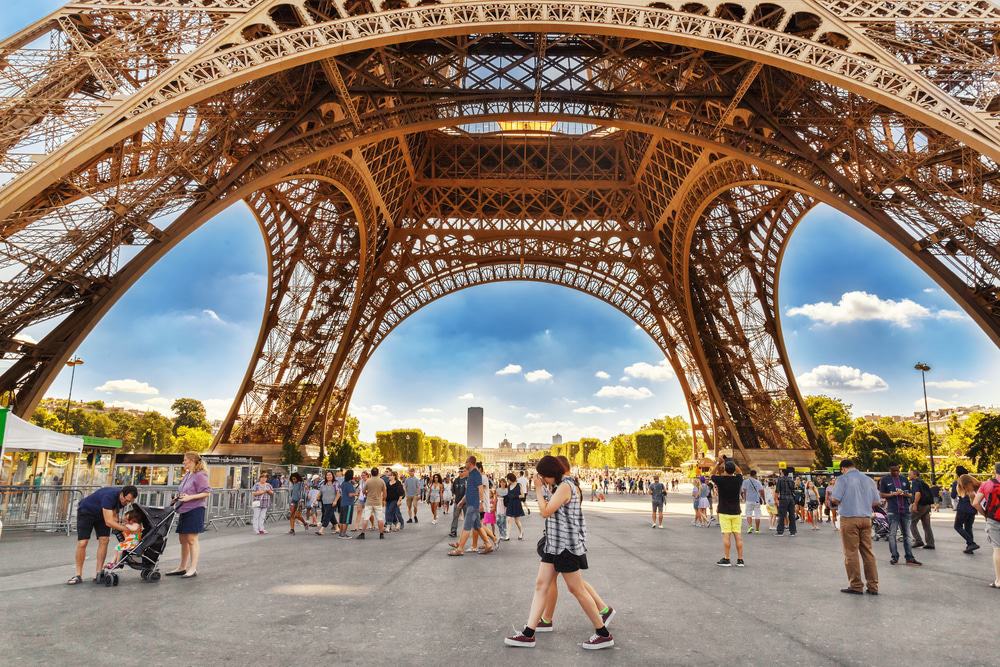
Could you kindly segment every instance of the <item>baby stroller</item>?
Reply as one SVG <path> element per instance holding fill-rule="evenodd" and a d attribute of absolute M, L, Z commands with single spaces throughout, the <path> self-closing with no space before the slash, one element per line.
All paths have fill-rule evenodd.
<path fill-rule="evenodd" d="M 158 582 L 162 576 L 158 569 L 158 560 L 166 547 L 167 538 L 176 515 L 176 505 L 171 505 L 165 508 L 147 507 L 134 503 L 131 508 L 140 514 L 142 526 L 142 538 L 135 546 L 122 552 L 117 562 L 108 566 L 98 575 L 96 583 L 109 587 L 119 585 L 119 576 L 116 571 L 122 569 L 126 566 L 139 570 L 141 579 L 148 582 Z M 119 531 L 114 532 L 120 542 L 124 537 Z"/>
<path fill-rule="evenodd" d="M 889 525 L 888 518 L 883 508 L 876 508 L 873 512 L 871 520 L 872 521 L 873 537 L 874 541 L 884 540 L 888 541 L 889 537 Z"/>

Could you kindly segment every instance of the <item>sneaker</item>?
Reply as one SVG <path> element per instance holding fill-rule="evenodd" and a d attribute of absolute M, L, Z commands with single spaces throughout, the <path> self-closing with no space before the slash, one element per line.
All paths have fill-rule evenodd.
<path fill-rule="evenodd" d="M 417 523 L 419 522 L 417 517 L 415 516 L 414 515 L 413 522 L 413 523 Z"/>
<path fill-rule="evenodd" d="M 412 519 L 407 519 L 406 523 L 413 523 L 413 519 L 411 518 Z"/>
<path fill-rule="evenodd" d="M 975 551 L 981 548 L 977 543 L 972 543 L 969 547 L 969 551 L 970 553 Z"/>
<path fill-rule="evenodd" d="M 519 632 L 511 637 L 505 637 L 504 642 L 506 646 L 518 647 L 533 648 L 535 645 L 535 637 L 528 637 Z"/>
<path fill-rule="evenodd" d="M 922 563 L 917 560 L 914 558 L 909 558 L 911 559 L 906 559 L 906 565 L 911 566 L 922 566 Z"/>
<path fill-rule="evenodd" d="M 366 538 L 366 536 L 364 532 L 360 532 L 356 537 L 356 539 L 362 540 Z"/>
<path fill-rule="evenodd" d="M 381 532 L 379 534 L 379 539 L 383 539 L 385 538 L 385 534 Z"/>
<path fill-rule="evenodd" d="M 754 530 L 752 526 L 747 529 L 746 534 L 751 534 L 755 531 Z"/>
<path fill-rule="evenodd" d="M 931 545 L 924 545 L 922 548 L 925 550 L 935 550 L 935 546 Z"/>
<path fill-rule="evenodd" d="M 898 564 L 898 557 L 894 558 L 892 558 L 890 559 L 890 563 L 891 565 L 895 565 Z"/>
<path fill-rule="evenodd" d="M 721 567 L 731 567 L 731 563 L 730 559 L 726 558 L 721 558 L 716 564 Z"/>
<path fill-rule="evenodd" d="M 857 590 L 850 588 L 844 588 L 839 590 L 841 591 L 841 592 L 846 594 L 857 595 L 863 595 L 863 591 Z"/>
<path fill-rule="evenodd" d="M 613 647 L 614 643 L 613 639 L 610 634 L 603 637 L 595 633 L 595 634 L 591 636 L 589 640 L 581 644 L 582 648 L 590 650 L 596 650 Z"/>
<path fill-rule="evenodd" d="M 651 523 L 651 528 L 655 529 L 657 527 L 655 523 L 653 523 L 652 525 Z"/>
<path fill-rule="evenodd" d="M 616 615 L 616 610 L 612 607 L 609 606 L 607 612 L 600 614 L 605 626 L 609 625 L 611 621 Z"/>
<path fill-rule="evenodd" d="M 433 524 L 431 525 L 436 525 L 438 523 L 436 519 L 433 519 L 431 523 Z"/>
<path fill-rule="evenodd" d="M 551 621 L 540 620 L 535 630 L 536 633 L 541 632 L 554 632 L 553 622 Z"/>
<path fill-rule="evenodd" d="M 743 559 L 738 559 L 736 565 L 736 567 L 745 567 L 745 564 Z"/>

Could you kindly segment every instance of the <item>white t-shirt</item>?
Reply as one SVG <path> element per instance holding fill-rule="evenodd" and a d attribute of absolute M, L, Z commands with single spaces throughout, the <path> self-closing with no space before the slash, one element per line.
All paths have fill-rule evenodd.
<path fill-rule="evenodd" d="M 521 495 L 523 496 L 527 494 L 528 490 L 528 480 L 526 476 L 523 475 L 518 478 L 518 484 L 520 485 Z"/>
<path fill-rule="evenodd" d="M 775 503 L 774 492 L 773 488 L 769 486 L 764 487 L 765 499 L 765 503 L 768 505 L 772 505 Z"/>

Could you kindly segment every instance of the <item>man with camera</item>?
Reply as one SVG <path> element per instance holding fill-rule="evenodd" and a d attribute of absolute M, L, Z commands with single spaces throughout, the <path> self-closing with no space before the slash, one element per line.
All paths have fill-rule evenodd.
<path fill-rule="evenodd" d="M 740 502 L 740 497 L 743 481 L 743 477 L 740 470 L 734 461 L 724 455 L 720 455 L 711 478 L 718 492 L 718 513 L 719 524 L 722 532 L 723 556 L 716 564 L 722 567 L 731 567 L 730 554 L 732 541 L 735 537 L 737 556 L 736 567 L 744 567 L 743 552 L 742 522 Z"/>

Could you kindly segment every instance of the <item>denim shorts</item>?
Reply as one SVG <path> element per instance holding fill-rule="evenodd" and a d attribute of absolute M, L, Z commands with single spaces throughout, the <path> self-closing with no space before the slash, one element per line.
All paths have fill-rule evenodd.
<path fill-rule="evenodd" d="M 482 527 L 482 520 L 479 513 L 467 511 L 465 514 L 463 529 L 467 531 L 478 529 Z"/>

